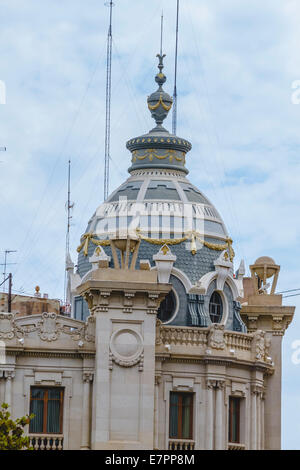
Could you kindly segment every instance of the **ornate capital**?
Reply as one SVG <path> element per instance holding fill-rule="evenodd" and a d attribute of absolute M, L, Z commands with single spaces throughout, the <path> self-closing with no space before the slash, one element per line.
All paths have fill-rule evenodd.
<path fill-rule="evenodd" d="M 263 398 L 264 394 L 264 387 L 261 385 L 256 384 L 252 384 L 251 387 L 251 393 L 252 395 L 256 395 L 258 397 Z"/>
<path fill-rule="evenodd" d="M 161 382 L 162 376 L 160 374 L 156 374 L 155 377 L 155 385 L 158 386 Z"/>
<path fill-rule="evenodd" d="M 91 383 L 93 381 L 94 373 L 92 372 L 83 372 L 83 382 L 86 383 Z"/>
<path fill-rule="evenodd" d="M 211 390 L 215 389 L 217 385 L 217 381 L 214 379 L 206 379 L 206 385 L 207 389 Z"/>
<path fill-rule="evenodd" d="M 225 380 L 217 380 L 216 383 L 216 388 L 220 390 L 223 390 L 225 387 Z"/>
<path fill-rule="evenodd" d="M 4 377 L 8 380 L 12 380 L 15 376 L 15 371 L 13 370 L 4 370 Z"/>

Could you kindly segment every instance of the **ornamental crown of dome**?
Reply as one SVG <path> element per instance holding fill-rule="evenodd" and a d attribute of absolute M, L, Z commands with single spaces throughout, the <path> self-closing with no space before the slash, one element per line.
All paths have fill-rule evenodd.
<path fill-rule="evenodd" d="M 129 169 L 130 174 L 133 170 L 154 168 L 179 170 L 187 174 L 188 170 L 185 167 L 185 161 L 186 153 L 190 151 L 192 147 L 190 142 L 184 139 L 170 133 L 162 125 L 172 107 L 173 101 L 172 97 L 162 88 L 167 79 L 163 71 L 164 66 L 163 61 L 165 54 L 159 53 L 157 56 L 159 60 L 158 67 L 159 71 L 155 77 L 155 80 L 158 85 L 158 89 L 147 98 L 147 102 L 152 118 L 156 121 L 156 126 L 146 134 L 129 140 L 126 145 L 132 154 L 132 165 Z"/>

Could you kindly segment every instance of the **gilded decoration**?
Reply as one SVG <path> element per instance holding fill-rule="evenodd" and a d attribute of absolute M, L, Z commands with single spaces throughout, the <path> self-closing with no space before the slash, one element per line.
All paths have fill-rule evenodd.
<path fill-rule="evenodd" d="M 231 238 L 227 238 L 226 243 L 222 244 L 213 243 L 203 240 L 200 235 L 196 231 L 192 231 L 188 232 L 186 236 L 181 238 L 175 239 L 163 239 L 150 238 L 142 235 L 142 231 L 138 228 L 136 230 L 136 235 L 139 239 L 155 245 L 176 245 L 184 242 L 188 240 L 192 240 L 191 247 L 191 251 L 194 256 L 197 252 L 197 247 L 195 242 L 194 244 L 195 238 L 203 245 L 208 248 L 213 250 L 220 251 L 228 250 L 228 255 L 231 262 L 234 260 L 235 253 L 232 247 L 233 242 Z M 110 240 L 97 240 L 94 234 L 90 233 L 85 233 L 81 238 L 81 243 L 77 249 L 78 253 L 83 250 L 84 257 L 88 255 L 89 242 L 91 242 L 95 245 L 100 246 L 110 246 Z"/>
<path fill-rule="evenodd" d="M 132 162 L 136 162 L 138 160 L 143 160 L 147 158 L 151 161 L 155 158 L 161 160 L 169 159 L 170 163 L 174 160 L 178 161 L 179 162 L 183 162 L 184 165 L 185 163 L 185 155 L 187 155 L 183 152 L 181 152 L 171 149 L 169 149 L 164 152 L 160 153 L 158 153 L 156 149 L 151 148 L 151 149 L 140 150 L 136 150 L 132 152 L 133 157 L 132 158 Z"/>

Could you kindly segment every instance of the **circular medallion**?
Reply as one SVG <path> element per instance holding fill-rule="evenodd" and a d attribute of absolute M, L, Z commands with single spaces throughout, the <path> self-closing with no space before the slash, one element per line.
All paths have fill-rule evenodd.
<path fill-rule="evenodd" d="M 110 343 L 110 349 L 113 356 L 114 361 L 120 365 L 129 367 L 134 365 L 139 362 L 143 351 L 143 339 L 141 335 L 136 331 L 128 328 L 124 328 L 114 332 L 111 338 Z"/>

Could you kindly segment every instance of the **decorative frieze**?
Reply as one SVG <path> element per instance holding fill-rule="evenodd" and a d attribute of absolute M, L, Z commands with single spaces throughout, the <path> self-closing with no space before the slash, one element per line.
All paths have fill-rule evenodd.
<path fill-rule="evenodd" d="M 43 314 L 17 318 L 12 314 L 0 314 L 0 339 L 12 340 L 15 338 L 20 339 L 20 346 L 26 346 L 26 338 L 34 339 L 33 333 L 36 333 L 36 339 L 45 342 L 53 342 L 58 340 L 65 335 L 70 338 L 75 342 L 83 341 L 88 342 L 94 342 L 95 338 L 95 321 L 94 317 L 90 316 L 86 323 L 71 319 L 52 313 L 43 312 Z"/>

